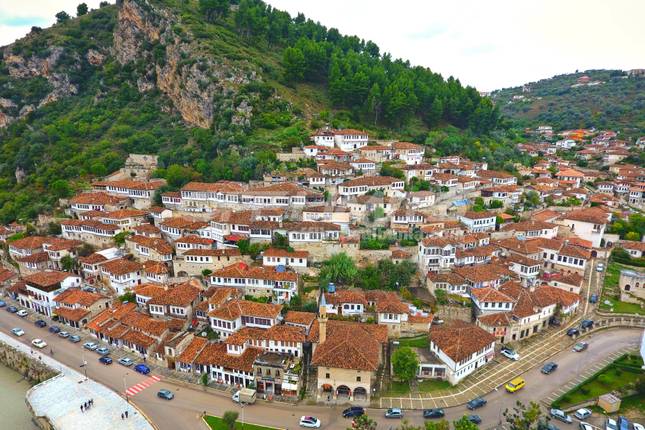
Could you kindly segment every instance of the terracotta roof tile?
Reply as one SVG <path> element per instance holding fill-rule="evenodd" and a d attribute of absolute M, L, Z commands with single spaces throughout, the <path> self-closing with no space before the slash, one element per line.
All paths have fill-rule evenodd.
<path fill-rule="evenodd" d="M 459 362 L 468 358 L 473 354 L 487 347 L 496 340 L 493 335 L 479 327 L 460 320 L 456 320 L 443 326 L 434 326 L 430 331 L 430 339 L 434 343 L 448 356 L 455 362 Z"/>

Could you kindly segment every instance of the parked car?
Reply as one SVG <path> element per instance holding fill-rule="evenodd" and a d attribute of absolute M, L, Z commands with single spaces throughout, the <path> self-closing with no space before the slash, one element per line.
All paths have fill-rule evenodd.
<path fill-rule="evenodd" d="M 105 356 L 103 356 L 99 358 L 99 362 L 105 365 L 109 365 L 112 364 L 113 361 L 111 357 Z"/>
<path fill-rule="evenodd" d="M 40 319 L 36 321 L 34 323 L 37 327 L 42 328 L 46 326 L 47 324 L 44 320 Z"/>
<path fill-rule="evenodd" d="M 111 352 L 110 351 L 107 347 L 102 347 L 98 348 L 94 351 L 101 355 L 107 355 Z"/>
<path fill-rule="evenodd" d="M 478 415 L 469 415 L 468 418 L 469 421 L 475 424 L 481 424 L 482 420 L 480 416 Z"/>
<path fill-rule="evenodd" d="M 72 335 L 70 336 L 69 336 L 68 340 L 74 343 L 77 343 L 81 341 L 81 340 L 80 336 L 76 335 Z"/>
<path fill-rule="evenodd" d="M 59 333 L 58 331 L 58 336 L 62 338 L 69 338 L 70 334 L 66 331 L 60 331 Z"/>
<path fill-rule="evenodd" d="M 122 365 L 127 367 L 133 365 L 134 361 L 127 357 L 123 357 L 118 360 L 118 363 Z"/>
<path fill-rule="evenodd" d="M 521 389 L 525 386 L 526 382 L 525 381 L 522 377 L 517 377 L 512 380 L 505 385 L 506 392 L 513 393 Z"/>
<path fill-rule="evenodd" d="M 596 271 L 599 272 L 603 272 L 604 270 L 604 264 L 600 263 L 598 263 L 596 267 Z"/>
<path fill-rule="evenodd" d="M 26 333 L 20 328 L 13 328 L 11 331 L 14 335 L 19 337 L 24 335 Z"/>
<path fill-rule="evenodd" d="M 310 428 L 320 428 L 321 424 L 321 421 L 315 417 L 311 416 L 302 416 L 300 419 L 299 424 L 301 427 Z"/>
<path fill-rule="evenodd" d="M 14 306 L 9 306 L 6 308 L 7 312 L 11 313 L 15 313 L 19 310 Z"/>
<path fill-rule="evenodd" d="M 584 408 L 582 408 L 575 411 L 574 416 L 580 420 L 583 420 L 591 416 L 592 415 L 592 411 L 588 409 Z"/>
<path fill-rule="evenodd" d="M 576 328 L 571 328 L 567 330 L 566 334 L 571 337 L 576 336 L 580 334 L 580 331 Z"/>
<path fill-rule="evenodd" d="M 630 423 L 627 418 L 623 417 L 625 416 L 620 416 L 618 420 L 618 429 L 621 430 L 630 430 Z"/>
<path fill-rule="evenodd" d="M 85 342 L 83 345 L 84 348 L 91 351 L 95 351 L 98 347 L 98 344 L 94 342 Z"/>
<path fill-rule="evenodd" d="M 50 326 L 49 331 L 50 332 L 56 334 L 60 332 L 61 331 L 60 327 L 56 326 Z"/>
<path fill-rule="evenodd" d="M 579 430 L 594 430 L 594 427 L 588 423 L 584 422 L 580 422 L 579 425 Z"/>
<path fill-rule="evenodd" d="M 581 322 L 581 328 L 583 329 L 587 329 L 592 328 L 594 323 L 593 320 L 590 320 L 586 319 Z"/>
<path fill-rule="evenodd" d="M 644 426 L 639 423 L 634 422 L 633 424 L 632 422 L 633 430 L 645 430 L 645 426 Z"/>
<path fill-rule="evenodd" d="M 444 324 L 444 320 L 440 319 L 433 319 L 432 322 L 433 325 L 439 325 Z"/>
<path fill-rule="evenodd" d="M 573 349 L 573 351 L 577 352 L 581 352 L 586 350 L 588 347 L 588 343 L 586 342 L 580 342 L 576 343 Z"/>
<path fill-rule="evenodd" d="M 390 408 L 386 410 L 385 415 L 386 418 L 402 418 L 403 416 L 403 411 L 399 408 Z"/>
<path fill-rule="evenodd" d="M 472 400 L 467 403 L 467 408 L 470 410 L 474 410 L 481 407 L 485 406 L 487 402 L 486 400 L 480 397 Z"/>
<path fill-rule="evenodd" d="M 6 306 L 6 302 L 2 300 L 0 300 L 0 308 L 4 307 Z"/>
<path fill-rule="evenodd" d="M 566 414 L 563 410 L 553 408 L 550 410 L 550 414 L 553 418 L 561 421 L 568 424 L 572 423 L 572 419 L 570 415 Z"/>
<path fill-rule="evenodd" d="M 593 304 L 597 303 L 598 301 L 598 295 L 596 294 L 591 294 L 590 299 L 589 297 L 589 302 Z"/>
<path fill-rule="evenodd" d="M 140 363 L 141 364 L 137 364 L 134 368 L 135 371 L 144 375 L 146 375 L 150 373 L 150 369 L 147 365 Z"/>
<path fill-rule="evenodd" d="M 445 414 L 444 410 L 440 408 L 435 408 L 431 409 L 427 409 L 423 410 L 423 418 L 429 419 L 436 418 L 442 418 L 446 415 Z"/>
<path fill-rule="evenodd" d="M 614 419 L 608 418 L 606 420 L 605 426 L 605 430 L 618 430 L 618 426 L 616 421 Z"/>
<path fill-rule="evenodd" d="M 507 347 L 502 347 L 500 353 L 506 357 L 510 359 L 515 361 L 519 360 L 520 356 L 516 351 L 511 348 Z"/>
<path fill-rule="evenodd" d="M 538 427 L 537 425 L 538 430 L 560 430 L 559 428 L 552 423 L 551 422 L 547 422 L 540 420 L 538 423 Z"/>
<path fill-rule="evenodd" d="M 357 406 L 353 406 L 343 410 L 342 415 L 344 418 L 355 417 L 364 415 L 365 411 L 363 407 Z"/>
<path fill-rule="evenodd" d="M 542 373 L 547 375 L 551 373 L 556 370 L 558 366 L 557 363 L 553 362 L 549 362 L 545 364 L 544 365 L 541 370 Z"/>
<path fill-rule="evenodd" d="M 162 389 L 158 391 L 157 395 L 160 399 L 161 398 L 168 400 L 172 400 L 174 398 L 174 394 L 169 390 L 165 389 Z"/>
<path fill-rule="evenodd" d="M 17 315 L 23 318 L 27 316 L 29 311 L 22 309 L 18 311 L 17 310 L 16 315 Z"/>
<path fill-rule="evenodd" d="M 40 349 L 41 349 L 47 346 L 47 344 L 44 340 L 40 339 L 36 338 L 38 339 L 33 339 L 31 343 L 32 343 L 32 345 Z"/>
<path fill-rule="evenodd" d="M 549 324 L 552 326 L 558 327 L 561 326 L 561 320 L 555 316 L 551 316 L 549 320 Z"/>

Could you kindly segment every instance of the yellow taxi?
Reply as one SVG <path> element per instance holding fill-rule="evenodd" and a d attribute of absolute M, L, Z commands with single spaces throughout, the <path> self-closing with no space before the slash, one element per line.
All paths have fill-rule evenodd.
<path fill-rule="evenodd" d="M 512 380 L 505 385 L 505 389 L 510 393 L 516 392 L 525 386 L 525 381 L 522 377 L 517 377 Z"/>

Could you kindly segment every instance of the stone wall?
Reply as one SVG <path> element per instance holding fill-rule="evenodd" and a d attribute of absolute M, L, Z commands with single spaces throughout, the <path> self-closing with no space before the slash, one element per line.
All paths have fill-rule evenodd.
<path fill-rule="evenodd" d="M 51 378 L 57 374 L 57 372 L 40 362 L 37 357 L 40 355 L 40 352 L 35 352 L 33 358 L 0 341 L 0 363 L 1 363 L 23 375 L 30 383 L 37 384 Z"/>

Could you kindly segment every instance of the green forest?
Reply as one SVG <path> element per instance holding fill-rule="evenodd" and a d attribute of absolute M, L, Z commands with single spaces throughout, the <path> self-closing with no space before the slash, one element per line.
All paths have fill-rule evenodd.
<path fill-rule="evenodd" d="M 324 125 L 367 129 L 374 138 L 392 138 L 430 145 L 438 155 L 457 153 L 488 161 L 492 168 L 510 167 L 510 162 L 524 159 L 514 146 L 518 139 L 506 126 L 491 101 L 452 78 L 445 79 L 425 68 L 415 67 L 380 50 L 373 42 L 342 34 L 300 15 L 293 17 L 258 0 L 231 2 L 220 0 L 156 0 L 148 4 L 142 0 L 124 0 L 162 8 L 174 16 L 173 32 L 195 50 L 182 55 L 182 63 L 191 66 L 205 57 L 253 70 L 257 79 L 239 85 L 234 92 L 213 100 L 214 121 L 210 129 L 187 126 L 166 96 L 157 89 L 140 93 L 138 83 L 149 60 L 163 65 L 166 53 L 163 44 L 148 44 L 143 59 L 122 65 L 111 55 L 119 5 L 106 5 L 88 12 L 79 7 L 79 17 L 57 14 L 58 23 L 49 29 L 33 28 L 29 35 L 0 51 L 0 96 L 15 105 L 2 110 L 12 117 L 20 116 L 19 106 L 36 105 L 52 91 L 52 83 L 41 76 L 10 76 L 7 58 L 18 55 L 26 60 L 42 60 L 58 52 L 59 58 L 51 73 L 65 74 L 77 92 L 41 106 L 0 130 L 0 222 L 34 219 L 39 213 L 52 213 L 60 198 L 68 198 L 93 181 L 119 169 L 129 153 L 158 153 L 161 166 L 156 175 L 168 179 L 168 189 L 177 189 L 190 180 L 213 181 L 223 179 L 246 181 L 261 178 L 263 173 L 275 169 L 295 169 L 298 164 L 277 163 L 275 153 L 308 143 L 310 132 Z M 246 125 L 233 124 L 231 106 L 241 99 L 249 100 L 252 107 L 251 121 Z M 89 49 L 104 53 L 105 59 L 98 66 L 86 60 Z"/>

